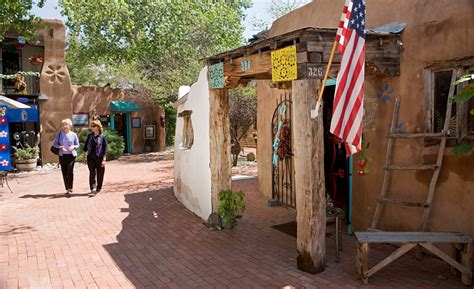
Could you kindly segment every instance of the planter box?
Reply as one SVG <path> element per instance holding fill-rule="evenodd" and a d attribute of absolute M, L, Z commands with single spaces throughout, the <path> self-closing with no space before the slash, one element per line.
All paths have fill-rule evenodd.
<path fill-rule="evenodd" d="M 28 160 L 16 160 L 16 168 L 22 171 L 32 171 L 36 169 L 37 163 L 37 159 L 32 159 Z"/>

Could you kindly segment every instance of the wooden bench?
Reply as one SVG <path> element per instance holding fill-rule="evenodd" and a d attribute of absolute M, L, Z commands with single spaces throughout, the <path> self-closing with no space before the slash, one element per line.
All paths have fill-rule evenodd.
<path fill-rule="evenodd" d="M 471 263 L 472 257 L 472 239 L 460 233 L 452 232 L 355 232 L 357 245 L 356 268 L 364 284 L 368 284 L 368 278 L 392 262 L 405 254 L 415 247 L 420 246 L 446 262 L 453 268 L 461 272 L 461 280 L 464 285 L 471 285 L 472 277 L 472 267 Z M 393 243 L 402 244 L 402 246 L 372 268 L 368 269 L 368 248 L 369 243 Z M 433 245 L 433 243 L 449 243 L 453 245 L 456 252 L 454 259 Z M 455 256 L 460 256 L 460 261 L 456 259 L 459 259 Z"/>

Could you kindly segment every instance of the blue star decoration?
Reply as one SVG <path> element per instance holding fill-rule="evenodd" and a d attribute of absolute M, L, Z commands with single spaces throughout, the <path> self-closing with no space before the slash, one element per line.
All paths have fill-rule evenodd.
<path fill-rule="evenodd" d="M 404 122 L 402 121 L 396 124 L 394 132 L 397 133 L 405 133 L 405 131 Z M 388 128 L 390 131 L 390 128 L 391 124 L 388 124 Z"/>
<path fill-rule="evenodd" d="M 377 86 L 376 89 L 377 96 L 385 103 L 393 101 L 392 100 L 392 94 L 394 93 L 394 89 L 387 83 L 386 83 L 382 86 Z"/>

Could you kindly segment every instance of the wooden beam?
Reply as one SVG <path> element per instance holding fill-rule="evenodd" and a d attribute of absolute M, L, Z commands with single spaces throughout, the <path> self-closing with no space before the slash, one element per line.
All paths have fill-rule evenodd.
<path fill-rule="evenodd" d="M 210 152 L 211 184 L 212 206 L 212 211 L 217 212 L 219 202 L 218 199 L 218 192 L 225 190 L 229 190 L 231 187 L 231 178 L 230 133 L 229 100 L 227 90 L 221 89 L 210 90 L 210 129 L 209 133 L 210 141 Z"/>
<path fill-rule="evenodd" d="M 395 251 L 390 255 L 380 262 L 367 271 L 367 278 L 371 276 L 380 270 L 388 265 L 395 260 L 402 256 L 413 248 L 418 245 L 415 243 L 409 243 L 403 245 Z"/>
<path fill-rule="evenodd" d="M 224 62 L 224 71 L 225 77 L 246 77 L 259 74 L 271 74 L 271 51 L 267 51 L 259 54 L 255 54 L 244 57 L 241 57 Z"/>
<path fill-rule="evenodd" d="M 325 270 L 325 260 L 326 202 L 325 191 L 323 122 L 321 113 L 316 120 L 311 119 L 310 114 L 311 107 L 315 105 L 316 98 L 321 84 L 320 80 L 314 79 L 293 81 L 292 92 L 293 105 L 292 122 L 295 126 L 293 131 L 294 137 L 294 158 L 296 193 L 297 225 L 297 266 L 299 270 L 315 274 Z"/>
<path fill-rule="evenodd" d="M 455 261 L 455 260 L 445 253 L 430 243 L 420 243 L 419 245 L 421 246 L 438 257 L 446 262 L 453 267 L 454 267 L 461 272 L 461 274 L 465 275 L 468 277 L 472 278 L 472 271 L 468 268 Z M 464 285 L 468 285 L 470 284 L 466 284 Z"/>

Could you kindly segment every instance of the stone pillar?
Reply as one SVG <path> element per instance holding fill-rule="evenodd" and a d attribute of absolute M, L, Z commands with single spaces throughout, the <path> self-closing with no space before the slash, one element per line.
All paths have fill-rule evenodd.
<path fill-rule="evenodd" d="M 231 140 L 230 133 L 229 100 L 227 90 L 221 89 L 216 90 L 210 90 L 210 158 L 211 178 L 212 212 L 217 212 L 218 204 L 218 192 L 231 189 L 231 163 L 230 146 Z"/>
<path fill-rule="evenodd" d="M 325 267 L 326 202 L 325 191 L 324 156 L 324 131 L 321 111 L 317 119 L 311 119 L 310 114 L 311 108 L 315 105 L 321 83 L 320 80 L 309 79 L 293 81 L 292 89 L 293 111 L 292 116 L 294 144 L 295 183 L 296 191 L 297 226 L 297 266 L 300 270 L 314 274 L 324 271 Z"/>

